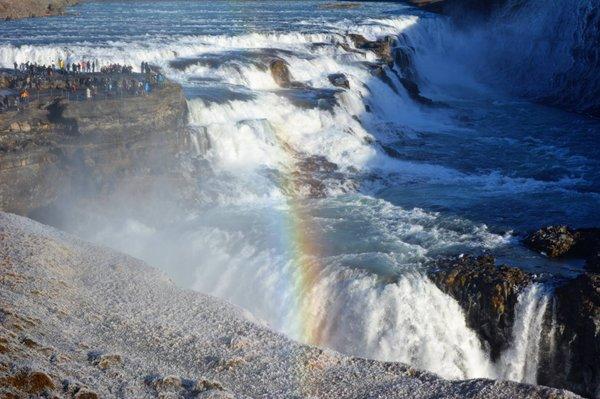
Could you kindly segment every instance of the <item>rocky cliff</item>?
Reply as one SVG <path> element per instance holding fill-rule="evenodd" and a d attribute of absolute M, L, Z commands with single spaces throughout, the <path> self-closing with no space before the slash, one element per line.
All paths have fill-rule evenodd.
<path fill-rule="evenodd" d="M 148 95 L 81 101 L 70 101 L 54 97 L 33 102 L 21 111 L 12 110 L 0 114 L 0 209 L 25 215 L 72 198 L 98 198 L 127 183 L 127 179 L 143 176 L 168 174 L 178 152 L 186 142 L 187 136 L 185 132 L 187 113 L 187 104 L 181 88 L 168 82 L 165 86 Z"/>
<path fill-rule="evenodd" d="M 537 375 L 539 384 L 568 389 L 588 397 L 600 398 L 600 311 L 600 273 L 589 271 L 572 280 L 546 281 L 547 288 L 554 288 L 549 307 L 545 312 L 540 344 L 540 361 Z M 534 276 L 517 268 L 504 265 L 496 265 L 492 256 L 466 257 L 441 259 L 434 264 L 429 273 L 429 278 L 443 291 L 455 299 L 463 307 L 468 326 L 477 332 L 484 345 L 490 348 L 492 357 L 495 361 L 502 352 L 508 348 L 513 339 L 512 334 L 515 318 L 515 311 L 521 292 L 535 280 Z M 555 238 L 563 244 L 568 239 L 560 234 Z M 583 232 L 598 232 L 598 229 L 582 229 Z M 561 228 L 550 228 L 551 232 L 563 231 Z M 586 236 L 591 243 L 598 243 Z M 529 236 L 538 237 L 538 232 Z M 581 248 L 577 246 L 571 242 L 572 247 Z M 548 234 L 548 229 L 541 229 Z"/>
<path fill-rule="evenodd" d="M 430 279 L 443 291 L 456 299 L 464 310 L 469 327 L 476 331 L 485 343 L 490 347 L 493 361 L 497 359 L 502 351 L 507 349 L 512 340 L 512 329 L 515 317 L 515 308 L 518 301 L 518 295 L 524 287 L 531 283 L 532 277 L 519 269 L 503 265 L 496 267 L 494 258 L 490 256 L 474 257 L 465 256 L 460 258 L 438 260 L 435 267 L 429 274 Z"/>
<path fill-rule="evenodd" d="M 66 8 L 71 5 L 77 4 L 80 0 L 0 0 L 0 19 L 16 19 L 32 17 L 37 17 L 55 15 L 59 15 L 65 12 Z"/>

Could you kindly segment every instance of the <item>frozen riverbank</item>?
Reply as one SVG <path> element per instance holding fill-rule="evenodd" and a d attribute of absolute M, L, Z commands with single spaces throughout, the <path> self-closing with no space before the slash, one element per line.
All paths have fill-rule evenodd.
<path fill-rule="evenodd" d="M 449 381 L 398 363 L 380 362 L 342 356 L 335 352 L 298 344 L 249 320 L 247 313 L 221 300 L 192 291 L 179 289 L 166 277 L 136 259 L 77 240 L 68 235 L 18 216 L 2 213 L 0 217 L 1 299 L 0 322 L 0 393 L 39 395 L 46 391 L 62 397 L 152 397 L 160 394 L 172 397 L 344 397 L 427 398 L 431 397 L 496 398 L 576 398 L 568 392 L 516 383 L 485 380 Z"/>

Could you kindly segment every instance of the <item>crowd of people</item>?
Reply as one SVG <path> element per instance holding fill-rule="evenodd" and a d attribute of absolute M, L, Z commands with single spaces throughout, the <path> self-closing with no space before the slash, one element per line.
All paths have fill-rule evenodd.
<path fill-rule="evenodd" d="M 0 112 L 25 106 L 33 99 L 45 97 L 62 96 L 70 100 L 89 100 L 99 97 L 103 98 L 144 95 L 150 93 L 154 87 L 164 84 L 165 77 L 146 62 L 142 62 L 139 73 L 133 73 L 133 67 L 129 65 L 111 64 L 100 66 L 97 61 L 66 62 L 58 58 L 58 62 L 47 65 L 27 62 L 19 64 L 15 62 L 12 71 L 6 70 L 2 73 L 5 82 L 0 88 Z"/>

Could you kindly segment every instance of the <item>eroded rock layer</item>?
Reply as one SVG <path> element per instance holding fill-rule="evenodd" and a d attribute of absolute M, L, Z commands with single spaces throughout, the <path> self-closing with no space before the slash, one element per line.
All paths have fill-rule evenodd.
<path fill-rule="evenodd" d="M 69 198 L 97 197 L 110 192 L 117 186 L 121 186 L 129 179 L 135 177 L 168 174 L 179 150 L 187 145 L 186 122 L 187 105 L 181 87 L 168 83 L 163 87 L 148 95 L 81 101 L 69 101 L 59 98 L 35 101 L 21 111 L 8 111 L 0 114 L 0 209 L 11 212 L 26 215 Z"/>

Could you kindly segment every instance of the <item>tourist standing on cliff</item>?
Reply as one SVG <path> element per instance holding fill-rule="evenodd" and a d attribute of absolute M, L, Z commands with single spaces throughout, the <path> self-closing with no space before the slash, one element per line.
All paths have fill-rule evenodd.
<path fill-rule="evenodd" d="M 25 105 L 26 104 L 28 99 L 29 99 L 29 92 L 27 90 L 23 90 L 20 95 L 21 103 L 21 104 Z"/>

